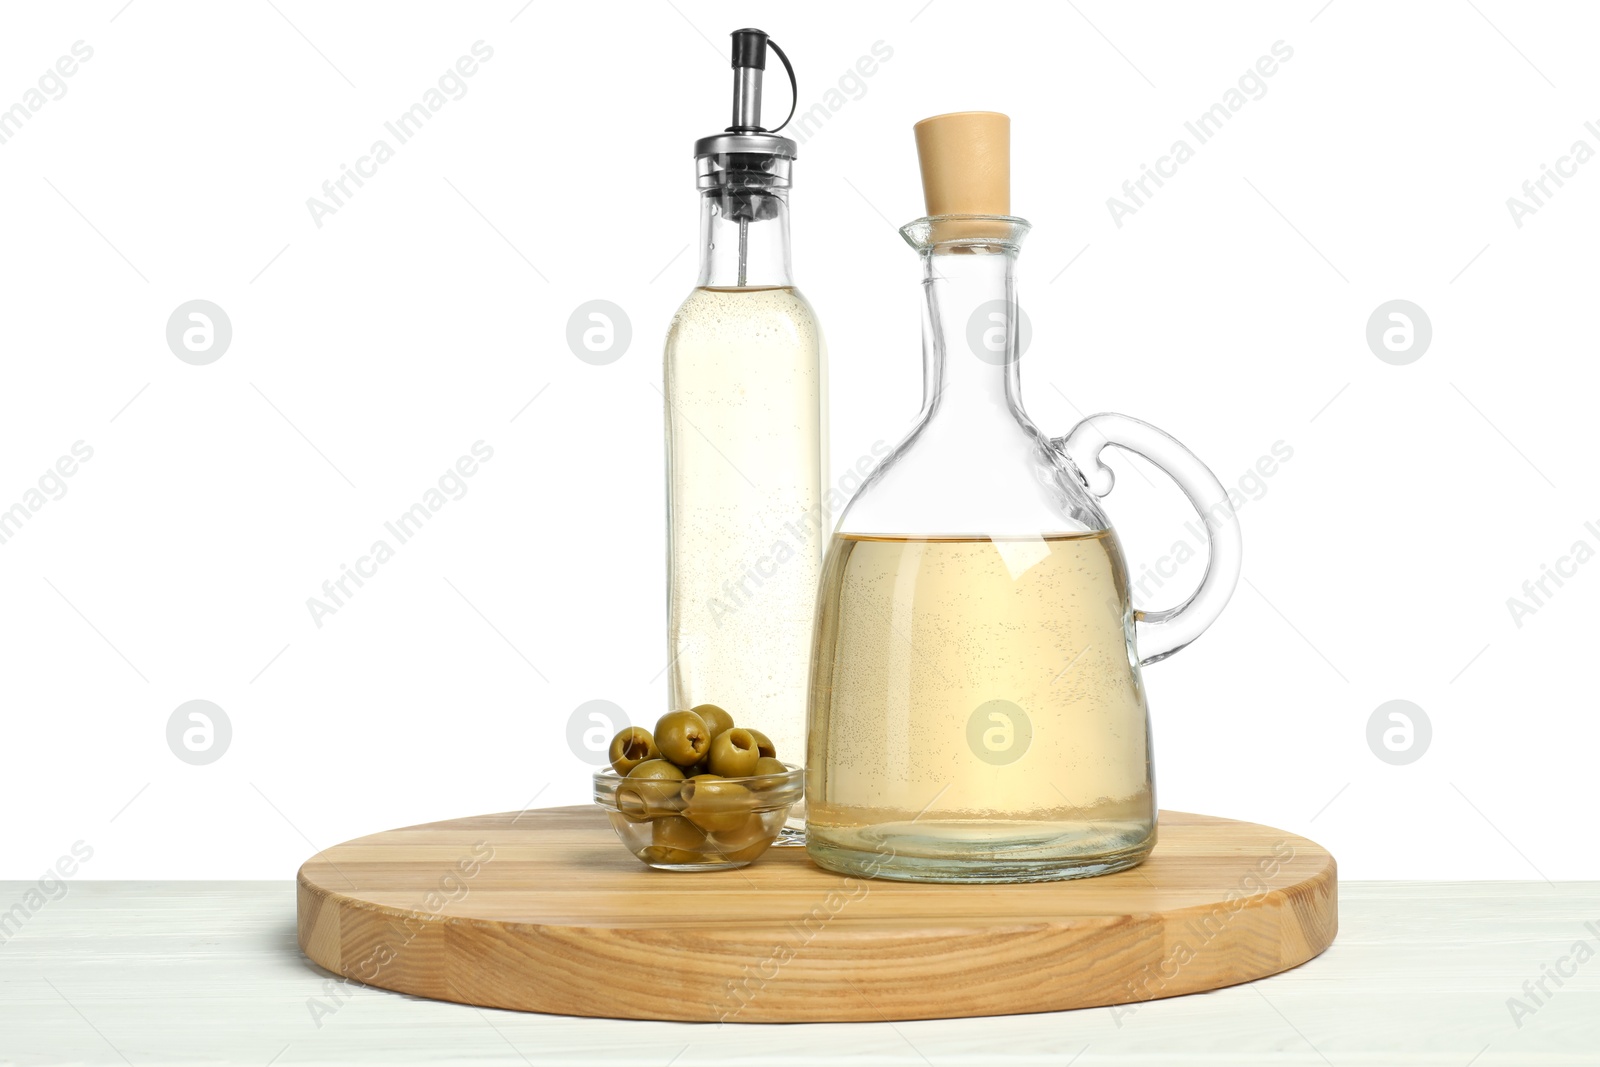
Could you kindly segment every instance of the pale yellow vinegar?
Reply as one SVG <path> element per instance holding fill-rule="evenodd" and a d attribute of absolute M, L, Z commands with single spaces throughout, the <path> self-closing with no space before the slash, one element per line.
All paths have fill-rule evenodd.
<path fill-rule="evenodd" d="M 1064 877 L 1132 865 L 1149 849 L 1155 813 L 1146 704 L 1130 641 L 1131 611 L 1120 549 L 1110 531 L 1032 537 L 918 538 L 844 535 L 833 538 L 823 573 L 812 671 L 807 789 L 808 847 L 823 866 L 855 870 L 871 860 L 888 876 L 957 880 Z M 983 708 L 976 738 L 971 720 Z"/>
<path fill-rule="evenodd" d="M 697 289 L 688 296 L 673 321 L 666 344 L 667 426 L 669 509 L 669 702 L 673 709 L 711 702 L 727 709 L 739 724 L 761 729 L 776 745 L 780 759 L 797 764 L 803 760 L 806 691 L 815 596 L 828 524 L 823 498 L 825 360 L 821 336 L 807 300 L 793 287 Z"/>

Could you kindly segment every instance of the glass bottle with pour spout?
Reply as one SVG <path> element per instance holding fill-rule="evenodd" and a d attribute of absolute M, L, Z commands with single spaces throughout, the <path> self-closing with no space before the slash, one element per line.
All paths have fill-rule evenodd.
<path fill-rule="evenodd" d="M 733 33 L 734 121 L 726 132 L 699 140 L 694 148 L 700 204 L 700 268 L 697 286 L 681 306 L 670 327 L 664 357 L 669 553 L 668 641 L 670 710 L 712 703 L 771 738 L 781 759 L 798 764 L 804 759 L 805 701 L 815 594 L 828 523 L 823 494 L 826 389 L 823 338 L 812 309 L 792 281 L 789 242 L 789 198 L 796 143 L 760 127 L 762 76 L 769 47 L 792 72 L 780 49 L 758 29 Z"/>
<path fill-rule="evenodd" d="M 1021 407 L 1014 266 L 1029 223 L 1009 214 L 1009 121 L 1001 114 L 970 112 L 925 119 L 916 129 L 929 215 L 901 230 L 924 264 L 925 398 L 917 424 L 861 487 L 842 516 L 827 552 L 818 601 L 809 702 L 807 849 L 820 866 L 844 873 L 908 880 L 955 882 L 1040 881 L 1108 873 L 1142 862 L 1155 842 L 1157 816 L 1149 723 L 1140 668 L 1185 646 L 1214 620 L 1231 595 L 1241 565 L 1239 528 L 1221 484 L 1185 447 L 1152 426 L 1120 415 L 1092 415 L 1062 439 L 1041 433 Z M 1099 503 L 1113 482 L 1098 456 L 1108 443 L 1133 451 L 1168 471 L 1205 518 L 1211 539 L 1208 568 L 1196 592 L 1173 610 L 1134 612 L 1121 547 Z"/>

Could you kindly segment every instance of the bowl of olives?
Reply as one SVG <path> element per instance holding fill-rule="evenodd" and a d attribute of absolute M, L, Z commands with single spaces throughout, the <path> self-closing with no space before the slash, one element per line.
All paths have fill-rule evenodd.
<path fill-rule="evenodd" d="M 670 712 L 659 720 L 654 731 L 632 726 L 617 733 L 610 746 L 611 767 L 594 775 L 594 799 L 606 812 L 619 839 L 641 861 L 654 868 L 676 871 L 706 871 L 744 867 L 760 856 L 780 835 L 791 808 L 803 796 L 803 768 L 779 761 L 772 742 L 758 730 L 735 726 L 731 716 L 717 705 L 703 704 L 689 710 Z"/>

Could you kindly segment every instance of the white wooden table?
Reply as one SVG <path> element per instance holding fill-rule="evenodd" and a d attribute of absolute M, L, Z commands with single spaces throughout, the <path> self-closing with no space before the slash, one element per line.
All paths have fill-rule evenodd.
<path fill-rule="evenodd" d="M 1341 931 L 1325 955 L 1294 971 L 1253 984 L 1137 1006 L 1017 1017 L 852 1025 L 722 1026 L 524 1015 L 421 1000 L 343 983 L 304 959 L 296 947 L 294 890 L 290 882 L 70 882 L 67 894 L 19 920 L 3 910 L 24 899 L 30 883 L 0 882 L 0 1064 L 386 1064 L 630 1064 L 684 1067 L 700 1063 L 822 1064 L 1128 1064 L 1489 1065 L 1600 1064 L 1600 883 L 1347 883 L 1341 886 Z M 1533 1010 L 1516 1020 L 1506 1001 L 1514 996 Z M 1579 963 L 1572 950 L 1581 940 L 1595 956 Z M 1568 972 L 1558 986 L 1545 970 Z"/>

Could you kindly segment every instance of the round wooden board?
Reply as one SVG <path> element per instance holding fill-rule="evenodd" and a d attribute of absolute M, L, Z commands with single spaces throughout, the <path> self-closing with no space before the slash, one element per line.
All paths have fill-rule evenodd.
<path fill-rule="evenodd" d="M 1159 843 L 1146 863 L 1129 871 L 1076 881 L 988 886 L 916 884 L 846 878 L 820 870 L 797 848 L 774 848 L 749 868 L 711 873 L 670 873 L 645 867 L 623 848 L 597 807 L 569 807 L 465 818 L 388 831 L 337 845 L 306 862 L 298 876 L 298 943 L 316 964 L 366 984 L 431 998 L 491 1007 L 573 1015 L 694 1021 L 782 1022 L 871 1021 L 998 1015 L 1124 1004 L 1211 989 L 1278 973 L 1313 958 L 1331 943 L 1337 927 L 1336 866 L 1331 854 L 1307 839 L 1259 825 L 1179 812 L 1161 812 Z"/>

